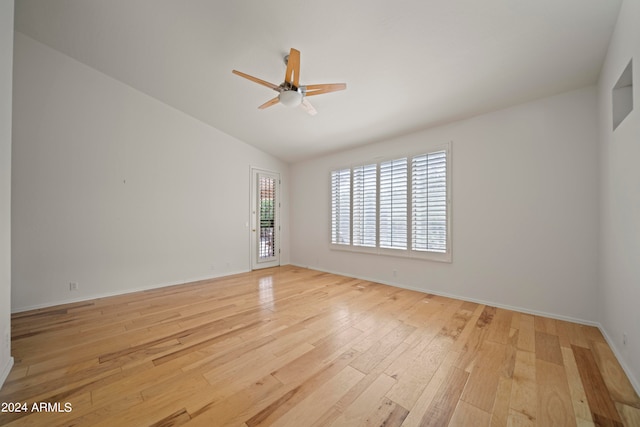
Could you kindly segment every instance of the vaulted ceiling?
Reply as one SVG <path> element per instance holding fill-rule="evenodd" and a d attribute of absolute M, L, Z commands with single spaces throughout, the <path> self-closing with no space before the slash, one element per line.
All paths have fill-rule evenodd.
<path fill-rule="evenodd" d="M 17 0 L 15 29 L 210 125 L 282 159 L 291 162 L 366 143 L 374 142 L 519 103 L 596 83 L 622 0 L 324 0 Z M 271 90 L 231 74 L 233 68 L 279 85 L 284 79 L 284 56 L 292 46 L 301 51 L 301 84 L 347 82 L 348 90 L 309 98 L 319 113 L 315 116 L 279 105 L 261 111 L 257 107 L 277 94 Z"/>

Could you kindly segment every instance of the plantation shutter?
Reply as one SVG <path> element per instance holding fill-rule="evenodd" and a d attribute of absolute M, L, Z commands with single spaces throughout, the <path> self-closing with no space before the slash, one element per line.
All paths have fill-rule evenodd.
<path fill-rule="evenodd" d="M 376 227 L 377 175 L 377 164 L 372 164 L 353 168 L 353 198 L 352 202 L 353 210 L 352 224 L 353 230 L 353 246 L 376 247 Z"/>
<path fill-rule="evenodd" d="M 351 172 L 349 168 L 340 170 L 332 171 L 331 176 L 331 196 L 332 200 L 331 223 L 332 230 L 331 233 L 331 243 L 349 245 L 351 242 L 351 230 L 350 226 L 351 206 Z"/>
<path fill-rule="evenodd" d="M 413 157 L 412 163 L 412 249 L 418 251 L 428 251 L 445 253 L 447 249 L 447 184 L 446 173 L 447 163 L 446 150 Z"/>
<path fill-rule="evenodd" d="M 408 173 L 407 158 L 404 158 L 380 163 L 380 190 L 379 195 L 380 199 L 379 212 L 379 236 L 380 241 L 379 246 L 383 248 L 407 249 L 407 237 L 408 214 L 407 210 L 408 194 L 407 186 L 408 182 Z"/>

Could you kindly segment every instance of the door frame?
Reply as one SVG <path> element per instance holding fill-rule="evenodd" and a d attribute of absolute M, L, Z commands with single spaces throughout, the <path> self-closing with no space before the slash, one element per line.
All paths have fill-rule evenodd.
<path fill-rule="evenodd" d="M 281 229 L 280 222 L 281 200 L 280 194 L 281 188 L 281 181 L 280 174 L 281 173 L 251 166 L 250 213 L 250 226 L 249 231 L 250 235 L 251 269 L 254 270 L 272 267 L 280 265 L 280 260 L 281 246 L 280 241 Z M 259 193 L 259 180 L 260 176 L 268 176 L 274 178 L 276 187 L 275 191 L 274 214 L 275 254 L 272 260 L 266 261 L 260 261 L 259 256 L 259 235 L 258 231 L 260 226 L 259 221 L 258 207 Z"/>

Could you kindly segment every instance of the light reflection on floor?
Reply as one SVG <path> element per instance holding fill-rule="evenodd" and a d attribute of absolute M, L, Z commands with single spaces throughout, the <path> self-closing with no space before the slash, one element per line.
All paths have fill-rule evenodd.
<path fill-rule="evenodd" d="M 259 293 L 259 299 L 264 308 L 274 310 L 273 300 L 274 302 L 273 281 L 272 276 L 266 276 L 259 279 L 258 287 Z"/>

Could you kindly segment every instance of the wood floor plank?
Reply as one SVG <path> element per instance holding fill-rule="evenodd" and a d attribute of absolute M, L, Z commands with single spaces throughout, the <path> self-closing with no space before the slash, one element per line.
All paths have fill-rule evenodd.
<path fill-rule="evenodd" d="M 455 409 L 451 419 L 447 427 L 466 427 L 470 426 L 479 427 L 487 427 L 491 425 L 491 415 L 488 413 L 474 406 L 463 401 L 460 401 Z M 502 425 L 506 425 L 506 423 Z"/>
<path fill-rule="evenodd" d="M 510 427 L 535 427 L 537 426 L 535 418 L 533 418 L 521 412 L 511 409 L 510 408 L 509 415 L 507 426 Z"/>
<path fill-rule="evenodd" d="M 421 424 L 422 427 L 436 426 L 443 426 L 448 425 L 454 412 L 465 386 L 469 373 L 463 370 L 456 368 L 452 368 L 440 387 L 434 399 L 428 408 L 422 419 Z"/>
<path fill-rule="evenodd" d="M 295 384 L 289 388 L 283 388 L 284 393 L 276 395 L 274 400 L 268 405 L 263 408 L 246 421 L 247 427 L 253 427 L 266 425 L 270 425 L 289 411 L 312 393 L 319 387 L 341 372 L 359 353 L 353 350 L 348 350 L 324 368 L 309 378 L 300 381 L 300 384 Z"/>
<path fill-rule="evenodd" d="M 614 401 L 633 407 L 640 409 L 640 398 L 634 389 L 614 355 L 610 347 L 604 341 L 592 341 L 591 348 L 600 372 L 604 374 L 603 378 L 611 396 Z"/>
<path fill-rule="evenodd" d="M 383 397 L 379 403 L 377 408 L 366 416 L 360 423 L 359 425 L 365 427 L 378 427 L 382 426 L 387 427 L 397 427 L 401 426 L 409 411 L 396 403 L 385 397 Z"/>
<path fill-rule="evenodd" d="M 492 410 L 489 412 L 490 416 L 490 425 L 494 427 L 507 425 L 509 417 L 509 408 L 511 396 L 511 390 L 517 357 L 519 337 L 520 330 L 512 327 L 510 331 L 510 335 L 508 343 L 506 347 L 505 361 L 504 365 L 500 367 L 500 374 Z M 512 326 L 518 326 L 521 319 L 518 313 L 514 313 L 512 320 Z"/>
<path fill-rule="evenodd" d="M 473 312 L 461 307 L 456 311 L 447 319 L 439 333 L 441 335 L 450 337 L 452 344 L 452 348 L 462 334 L 462 332 L 466 330 L 470 320 L 474 318 Z"/>
<path fill-rule="evenodd" d="M 257 356 L 253 358 L 248 358 L 245 363 L 241 363 L 236 366 L 220 369 L 216 367 L 202 376 L 213 386 L 223 386 L 230 391 L 238 391 L 250 385 L 254 382 L 256 377 L 263 377 L 269 375 L 276 370 L 299 358 L 313 349 L 310 343 L 303 343 L 289 352 L 285 353 L 278 357 L 268 354 L 263 357 Z"/>
<path fill-rule="evenodd" d="M 397 359 L 399 355 L 406 351 L 408 344 L 402 342 L 398 347 L 369 371 L 364 377 L 336 402 L 336 404 L 320 418 L 316 421 L 315 425 L 320 426 L 328 425 L 336 421 L 344 412 L 347 408 L 360 398 L 361 394 L 371 386 L 380 376 L 384 375 L 385 371 L 392 362 Z"/>
<path fill-rule="evenodd" d="M 552 335 L 539 331 L 535 331 L 535 350 L 536 358 L 542 360 L 560 365 L 564 364 L 561 351 L 559 339 L 557 335 Z"/>
<path fill-rule="evenodd" d="M 188 413 L 186 409 L 183 408 L 166 417 L 149 425 L 149 427 L 174 427 L 182 425 L 191 420 L 191 417 Z"/>
<path fill-rule="evenodd" d="M 407 339 L 410 343 L 408 350 L 402 354 L 386 369 L 385 373 L 391 376 L 399 377 L 414 364 L 414 362 L 429 345 L 441 329 L 444 324 L 444 320 L 435 320 L 427 326 L 418 329 L 419 333 L 411 335 L 411 340 Z"/>
<path fill-rule="evenodd" d="M 385 393 L 396 383 L 395 379 L 381 373 L 377 378 L 353 403 L 349 405 L 335 421 L 330 424 L 333 427 L 351 427 L 359 424 L 366 419 L 369 414 L 374 413 L 383 401 Z"/>
<path fill-rule="evenodd" d="M 460 355 L 454 352 L 450 352 L 445 360 L 440 365 L 438 369 L 431 378 L 414 405 L 410 409 L 409 413 L 402 424 L 403 427 L 411 427 L 420 425 L 425 415 L 436 398 L 438 392 L 448 377 L 451 370 L 455 368 L 454 363 Z"/>
<path fill-rule="evenodd" d="M 526 314 L 520 314 L 520 322 L 518 326 L 519 333 L 518 344 L 518 349 L 530 352 L 535 352 L 535 333 L 534 316 Z"/>
<path fill-rule="evenodd" d="M 508 422 L 510 401 L 511 398 L 512 378 L 501 377 L 498 382 L 498 386 L 493 408 L 490 414 L 490 426 L 493 427 L 506 426 Z"/>
<path fill-rule="evenodd" d="M 594 341 L 602 343 L 606 343 L 606 340 L 599 329 L 595 326 L 583 325 L 579 325 L 579 328 L 582 329 L 584 335 L 586 339 L 590 341 Z"/>
<path fill-rule="evenodd" d="M 199 426 L 230 425 L 240 425 L 245 420 L 256 412 L 260 408 L 266 405 L 272 395 L 282 388 L 282 384 L 270 375 L 268 375 L 260 379 L 239 389 L 231 395 L 219 400 L 213 400 L 208 404 L 189 412 L 191 418 L 185 425 L 194 427 Z"/>
<path fill-rule="evenodd" d="M 474 333 L 478 320 L 482 314 L 484 310 L 485 306 L 480 304 L 476 304 L 475 308 L 459 335 L 451 348 L 451 351 L 459 352 L 464 352 L 468 345 L 469 340 L 470 336 Z"/>
<path fill-rule="evenodd" d="M 640 401 L 598 328 L 390 286 L 364 280 L 285 265 L 226 277 L 13 314 L 12 319 L 12 348 L 15 364 L 0 392 L 0 402 L 69 402 L 73 412 L 0 413 L 0 425 L 17 426 L 198 426 L 225 425 L 250 427 L 281 425 L 417 426 L 422 425 L 498 426 L 597 425 L 639 425 Z"/>
<path fill-rule="evenodd" d="M 563 366 L 540 359 L 536 359 L 536 371 L 537 393 L 538 400 L 537 409 L 537 421 L 538 425 L 546 425 L 551 426 L 560 425 L 569 427 L 576 426 L 576 417 L 574 413 L 567 378 Z"/>
<path fill-rule="evenodd" d="M 574 412 L 578 426 L 581 423 L 593 423 L 593 421 L 586 396 L 583 384 L 580 378 L 580 376 L 572 349 L 563 347 L 562 349 L 564 365 L 571 396 Z"/>
<path fill-rule="evenodd" d="M 460 353 L 459 359 L 456 363 L 456 366 L 461 369 L 471 372 L 478 356 L 481 347 L 489 334 L 489 328 L 495 315 L 496 307 L 482 306 L 483 308 L 480 314 L 477 318 L 474 327 L 468 335 L 463 347 L 454 346 L 454 349 Z"/>
<path fill-rule="evenodd" d="M 94 405 L 83 410 L 78 410 L 74 407 L 73 412 L 64 417 L 64 422 L 58 425 L 79 426 L 92 426 L 105 419 L 109 419 L 114 414 L 120 414 L 128 412 L 134 407 L 143 402 L 143 398 L 138 394 L 128 394 L 115 399 L 109 405 Z"/>
<path fill-rule="evenodd" d="M 505 363 L 507 350 L 505 345 L 487 340 L 481 345 L 480 354 L 469 376 L 467 385 L 460 399 L 488 413 L 492 411 L 500 377 L 501 371 L 501 367 Z"/>
<path fill-rule="evenodd" d="M 421 298 L 420 304 L 416 305 L 406 313 L 405 323 L 418 327 L 422 327 L 426 324 L 433 318 L 446 308 L 446 304 L 442 301 L 437 299 L 432 295 L 428 295 Z"/>
<path fill-rule="evenodd" d="M 625 426 L 640 426 L 640 409 L 620 403 L 616 402 L 616 406 Z"/>
<path fill-rule="evenodd" d="M 328 339 L 316 345 L 314 349 L 306 353 L 290 363 L 274 371 L 273 374 L 278 380 L 286 384 L 298 382 L 300 378 L 308 378 L 328 364 L 336 357 L 350 347 L 349 343 L 363 333 L 355 328 L 349 328 L 334 334 Z"/>
<path fill-rule="evenodd" d="M 508 422 L 509 425 L 535 425 L 537 416 L 537 392 L 538 394 L 536 379 L 536 359 L 534 353 L 518 350 L 516 357 L 516 363 L 514 369 L 510 400 L 510 408 Z"/>
<path fill-rule="evenodd" d="M 378 320 L 375 316 L 370 316 L 367 320 L 371 319 L 373 322 L 367 324 L 366 328 L 362 329 L 361 321 L 359 322 L 360 326 L 358 329 L 363 331 L 363 338 L 352 346 L 353 349 L 361 353 L 366 353 L 373 345 L 377 343 L 385 336 L 389 334 L 397 328 L 401 326 L 405 326 L 402 322 L 396 319 L 385 319 L 382 321 Z M 373 333 L 366 333 L 369 331 L 373 331 Z M 417 328 L 413 327 L 413 331 Z"/>
<path fill-rule="evenodd" d="M 319 387 L 305 399 L 292 408 L 282 417 L 277 420 L 271 425 L 275 427 L 297 427 L 303 425 L 310 425 L 323 415 L 323 413 L 327 411 L 352 387 L 364 377 L 364 374 L 353 368 L 347 366 L 338 375 Z"/>
<path fill-rule="evenodd" d="M 556 321 L 553 319 L 536 315 L 534 318 L 535 330 L 538 332 L 543 332 L 550 335 L 558 335 L 556 327 Z"/>
<path fill-rule="evenodd" d="M 502 344 L 506 344 L 508 340 L 509 334 L 511 327 L 511 320 L 513 315 L 513 311 L 497 308 L 495 312 L 494 318 L 489 328 L 489 333 L 487 337 L 487 340 Z"/>
<path fill-rule="evenodd" d="M 440 336 L 436 336 L 420 354 L 401 372 L 391 374 L 390 376 L 398 380 L 387 395 L 390 399 L 404 407 L 409 408 L 413 407 L 418 398 L 448 353 L 451 342 L 447 337 Z"/>
<path fill-rule="evenodd" d="M 573 345 L 579 346 L 585 348 L 589 348 L 589 343 L 584 332 L 586 328 L 582 325 L 579 325 L 574 323 L 566 322 L 562 322 L 562 327 L 567 333 L 570 343 L 569 347 Z"/>
<path fill-rule="evenodd" d="M 402 324 L 384 336 L 356 359 L 351 365 L 353 367 L 366 374 L 368 373 L 391 353 L 403 343 L 403 342 L 416 328 L 412 326 Z"/>
<path fill-rule="evenodd" d="M 612 399 L 608 392 L 604 379 L 603 379 L 591 350 L 576 346 L 572 346 L 573 351 L 580 376 L 582 381 L 593 420 L 598 425 L 605 425 L 622 426 L 622 422 Z"/>

